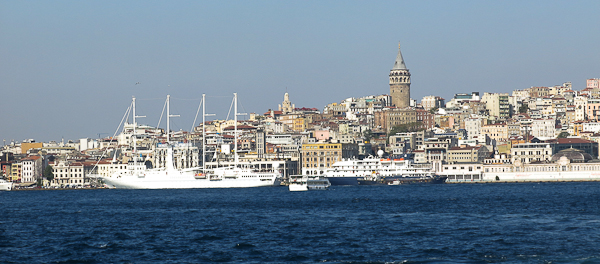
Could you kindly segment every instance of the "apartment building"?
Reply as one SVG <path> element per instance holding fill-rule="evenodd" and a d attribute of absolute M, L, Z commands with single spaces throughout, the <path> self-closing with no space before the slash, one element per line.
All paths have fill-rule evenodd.
<path fill-rule="evenodd" d="M 43 160 L 41 156 L 31 156 L 21 160 L 22 165 L 21 166 L 21 182 L 34 182 L 42 176 L 43 170 Z"/>
<path fill-rule="evenodd" d="M 482 126 L 480 134 L 489 136 L 492 139 L 498 141 L 507 141 L 509 136 L 508 131 L 508 127 L 506 123 L 496 123 L 494 124 L 490 124 Z"/>
<path fill-rule="evenodd" d="M 480 163 L 490 156 L 490 151 L 484 146 L 462 146 L 458 147 L 453 147 L 448 149 L 446 162 L 451 163 Z"/>
<path fill-rule="evenodd" d="M 510 106 L 508 98 L 509 97 L 508 93 L 484 93 L 481 101 L 485 103 L 490 116 L 494 116 L 500 119 L 506 119 L 510 117 Z"/>
<path fill-rule="evenodd" d="M 302 167 L 302 175 L 319 175 L 324 173 L 325 169 L 329 168 L 334 163 L 343 159 L 346 159 L 358 157 L 358 144 L 338 143 L 331 143 L 328 142 L 324 143 L 306 143 L 302 145 L 301 153 Z"/>

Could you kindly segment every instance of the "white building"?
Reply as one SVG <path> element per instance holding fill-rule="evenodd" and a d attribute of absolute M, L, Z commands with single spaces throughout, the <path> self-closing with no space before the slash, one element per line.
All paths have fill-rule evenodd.
<path fill-rule="evenodd" d="M 43 171 L 43 159 L 39 156 L 31 156 L 21 160 L 21 182 L 35 182 L 39 178 L 41 178 Z"/>
<path fill-rule="evenodd" d="M 588 99 L 588 97 L 584 96 L 576 96 L 575 98 L 574 96 L 575 114 L 575 121 L 582 121 L 586 119 L 585 115 Z"/>
<path fill-rule="evenodd" d="M 95 149 L 99 147 L 98 141 L 88 138 L 84 138 L 80 139 L 79 147 L 79 151 L 84 151 L 90 149 Z"/>
<path fill-rule="evenodd" d="M 553 153 L 551 145 L 547 143 L 524 143 L 514 145 L 511 149 L 511 162 L 514 163 L 517 159 L 522 163 L 527 164 L 536 161 L 550 161 L 552 157 Z"/>
<path fill-rule="evenodd" d="M 591 122 L 587 123 L 583 123 L 582 126 L 582 132 L 593 132 L 595 133 L 600 132 L 600 122 Z"/>
<path fill-rule="evenodd" d="M 465 130 L 467 131 L 467 135 L 468 139 L 472 139 L 479 138 L 481 128 L 484 121 L 484 119 L 482 118 L 468 118 L 464 120 L 465 126 Z"/>
<path fill-rule="evenodd" d="M 532 121 L 531 128 L 531 135 L 532 135 L 539 138 L 551 138 L 555 137 L 556 132 L 555 123 L 555 119 L 536 119 Z"/>

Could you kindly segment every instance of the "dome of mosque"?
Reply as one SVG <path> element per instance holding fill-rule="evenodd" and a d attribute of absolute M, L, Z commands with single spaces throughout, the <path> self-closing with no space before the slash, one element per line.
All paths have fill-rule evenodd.
<path fill-rule="evenodd" d="M 571 161 L 569 162 L 580 163 L 587 162 L 593 159 L 591 155 L 581 150 L 571 148 L 563 150 L 562 150 L 552 156 L 552 160 L 553 162 L 558 161 L 561 157 L 565 157 L 569 159 Z"/>

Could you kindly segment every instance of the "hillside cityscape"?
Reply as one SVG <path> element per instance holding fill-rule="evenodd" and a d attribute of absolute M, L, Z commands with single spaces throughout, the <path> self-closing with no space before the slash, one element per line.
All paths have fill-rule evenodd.
<path fill-rule="evenodd" d="M 123 124 L 121 132 L 115 136 L 53 142 L 38 142 L 34 139 L 3 143 L 1 159 L 2 177 L 23 187 L 41 186 L 50 187 L 87 187 L 100 184 L 89 175 L 110 175 L 138 158 L 149 168 L 165 167 L 167 142 L 176 142 L 174 149 L 175 166 L 182 169 L 197 167 L 211 168 L 232 165 L 237 153 L 240 162 L 264 169 L 276 169 L 282 171 L 284 179 L 292 175 L 321 175 L 336 162 L 371 157 L 382 159 L 410 160 L 413 164 L 428 164 L 435 173 L 448 175 L 448 182 L 470 182 L 487 180 L 482 175 L 493 172 L 598 170 L 600 165 L 598 149 L 600 125 L 600 78 L 587 79 L 585 87 L 572 87 L 571 82 L 553 86 L 534 86 L 505 93 L 481 93 L 477 91 L 461 91 L 448 100 L 433 94 L 419 99 L 410 98 L 411 73 L 404 60 L 399 46 L 397 55 L 389 75 L 389 94 L 350 98 L 326 105 L 323 109 L 297 107 L 293 102 L 293 94 L 284 93 L 282 102 L 266 109 L 261 113 L 251 113 L 243 120 L 214 120 L 200 123 L 191 131 L 169 131 L 169 137 L 166 129 L 142 125 L 130 118 Z"/>

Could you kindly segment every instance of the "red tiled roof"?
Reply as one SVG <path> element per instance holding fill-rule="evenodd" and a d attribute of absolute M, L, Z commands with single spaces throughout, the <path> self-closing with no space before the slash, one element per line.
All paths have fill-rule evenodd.
<path fill-rule="evenodd" d="M 478 149 L 482 147 L 480 146 L 467 146 L 463 147 L 453 147 L 449 149 L 451 150 L 467 150 Z"/>
<path fill-rule="evenodd" d="M 558 138 L 557 140 L 559 144 L 565 144 L 582 143 L 593 143 L 593 141 L 587 140 L 580 138 Z"/>
<path fill-rule="evenodd" d="M 281 115 L 284 113 L 281 111 L 274 111 L 272 112 L 276 115 Z M 271 111 L 268 111 L 263 114 L 264 115 L 270 115 L 271 113 Z"/>
<path fill-rule="evenodd" d="M 246 130 L 249 129 L 256 129 L 256 128 L 251 126 L 245 125 L 238 125 L 237 128 L 239 129 L 243 129 L 241 130 L 246 129 Z M 236 128 L 233 126 L 228 126 L 230 127 L 223 128 L 223 130 L 233 130 Z"/>

